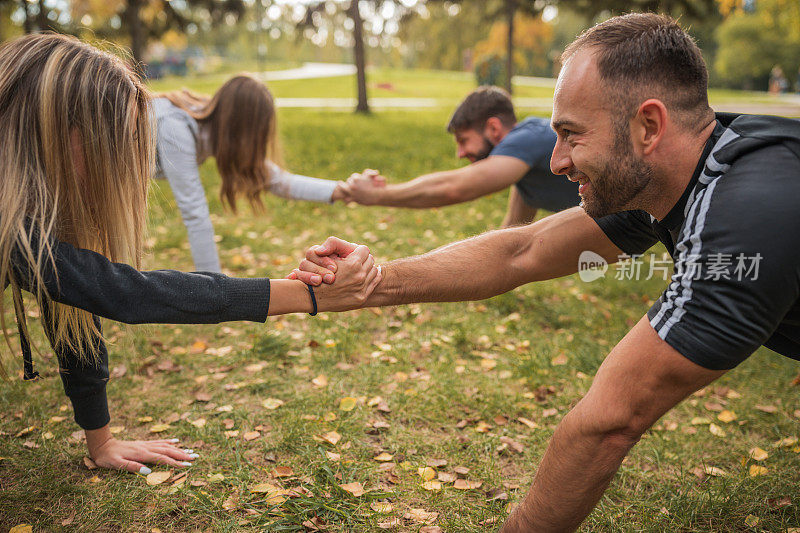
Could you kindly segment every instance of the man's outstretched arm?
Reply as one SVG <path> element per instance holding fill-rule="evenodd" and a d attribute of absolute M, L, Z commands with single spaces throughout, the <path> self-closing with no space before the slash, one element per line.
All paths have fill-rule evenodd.
<path fill-rule="evenodd" d="M 461 168 L 422 175 L 407 182 L 388 185 L 374 182 L 371 174 L 366 171 L 361 175 L 353 175 L 348 182 L 349 198 L 363 205 L 379 205 L 412 208 L 428 208 L 439 207 L 466 202 L 501 190 L 519 181 L 529 168 L 527 164 L 516 158 L 505 156 L 490 156 L 490 157 Z"/>
<path fill-rule="evenodd" d="M 508 207 L 501 227 L 505 228 L 529 224 L 534 220 L 538 211 L 536 207 L 532 207 L 525 203 L 521 195 L 516 187 L 511 187 L 509 191 Z"/>
<path fill-rule="evenodd" d="M 585 397 L 565 416 L 556 429 L 535 476 L 532 487 L 520 505 L 503 526 L 501 533 L 566 532 L 575 530 L 596 505 L 628 452 L 659 418 L 690 394 L 718 378 L 726 371 L 704 369 L 683 356 L 658 336 L 645 316 L 606 357 Z"/>
<path fill-rule="evenodd" d="M 491 231 L 475 237 L 447 245 L 422 255 L 393 261 L 382 265 L 383 279 L 367 301 L 364 307 L 393 305 L 416 302 L 479 300 L 497 295 L 529 282 L 555 278 L 576 273 L 581 252 L 590 250 L 602 256 L 610 263 L 615 262 L 621 252 L 608 238 L 594 221 L 581 208 L 577 207 L 550 216 L 528 226 Z M 308 249 L 307 257 L 291 275 L 313 285 L 320 284 L 324 275 L 329 282 L 336 265 L 329 255 L 347 255 L 354 245 L 331 237 L 325 244 Z"/>

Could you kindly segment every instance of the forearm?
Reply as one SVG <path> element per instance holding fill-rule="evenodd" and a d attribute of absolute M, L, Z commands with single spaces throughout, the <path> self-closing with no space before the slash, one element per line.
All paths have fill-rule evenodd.
<path fill-rule="evenodd" d="M 376 190 L 377 200 L 376 205 L 412 208 L 427 208 L 440 207 L 460 203 L 470 199 L 459 186 L 458 179 L 458 171 L 443 171 L 424 175 L 407 182 L 391 185 Z"/>
<path fill-rule="evenodd" d="M 379 306 L 418 302 L 476 300 L 495 296 L 525 283 L 555 278 L 575 273 L 578 268 L 579 257 L 583 251 L 590 250 L 613 262 L 620 252 L 606 236 L 594 221 L 585 214 L 581 208 L 573 208 L 544 218 L 531 225 L 494 231 L 446 246 L 420 256 L 394 261 L 384 265 L 384 278 L 368 301 L 367 306 Z"/>
<path fill-rule="evenodd" d="M 270 168 L 272 169 L 272 174 L 270 182 L 270 191 L 274 194 L 286 198 L 324 203 L 332 202 L 334 193 L 339 185 L 338 181 L 317 178 L 297 174 L 293 174 L 272 164 Z"/>
<path fill-rule="evenodd" d="M 636 438 L 619 434 L 589 433 L 577 429 L 575 422 L 568 415 L 557 428 L 547 449 L 534 479 L 532 487 L 520 505 L 504 524 L 501 533 L 554 532 L 574 531 L 592 510 L 614 476 L 626 454 L 636 442 Z"/>
<path fill-rule="evenodd" d="M 479 300 L 501 294 L 535 278 L 535 273 L 531 266 L 527 252 L 531 246 L 526 233 L 517 229 L 492 231 L 463 241 L 447 245 L 423 255 L 398 260 L 382 265 L 383 279 L 367 302 L 367 306 L 380 306 L 419 302 Z"/>
<path fill-rule="evenodd" d="M 309 291 L 306 285 L 302 281 L 283 279 L 273 279 L 271 282 L 269 309 L 268 314 L 271 316 L 299 312 L 312 312 L 313 308 Z"/>

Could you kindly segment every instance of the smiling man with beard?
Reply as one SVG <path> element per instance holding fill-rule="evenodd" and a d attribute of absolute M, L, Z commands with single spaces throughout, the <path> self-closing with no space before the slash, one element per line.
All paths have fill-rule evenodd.
<path fill-rule="evenodd" d="M 800 121 L 775 117 L 714 114 L 707 101 L 707 70 L 698 47 L 673 19 L 655 14 L 633 14 L 612 18 L 584 32 L 566 49 L 555 93 L 552 125 L 558 136 L 551 160 L 551 170 L 578 183 L 583 206 L 552 215 L 529 226 L 491 232 L 412 258 L 382 264 L 383 279 L 365 305 L 373 306 L 415 302 L 475 300 L 497 295 L 522 284 L 576 273 L 580 253 L 589 250 L 612 262 L 622 253 L 639 255 L 660 240 L 673 257 L 675 272 L 660 298 L 603 360 L 586 395 L 559 423 L 539 466 L 530 491 L 503 527 L 502 532 L 574 531 L 595 506 L 628 452 L 660 417 L 692 393 L 736 367 L 762 345 L 800 361 L 800 232 L 800 208 Z M 308 280 L 335 268 L 330 254 L 347 255 L 355 245 L 331 237 L 324 245 L 310 249 L 295 276 Z"/>
<path fill-rule="evenodd" d="M 578 205 L 579 199 L 573 186 L 549 170 L 549 159 L 557 138 L 545 118 L 529 117 L 518 123 L 510 95 L 502 89 L 492 86 L 481 86 L 468 95 L 456 109 L 447 125 L 447 131 L 455 136 L 458 157 L 469 160 L 470 164 L 461 168 L 426 174 L 406 182 L 387 185 L 384 177 L 369 169 L 360 174 L 353 174 L 348 181 L 348 199 L 364 205 L 378 205 L 413 208 L 430 208 L 463 203 L 510 187 L 508 207 L 501 227 L 509 227 L 529 223 L 535 219 L 539 208 L 554 212 Z"/>

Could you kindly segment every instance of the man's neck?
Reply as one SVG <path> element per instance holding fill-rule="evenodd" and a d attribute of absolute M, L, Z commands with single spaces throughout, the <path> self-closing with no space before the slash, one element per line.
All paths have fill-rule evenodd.
<path fill-rule="evenodd" d="M 687 138 L 678 137 L 669 151 L 670 156 L 664 158 L 664 163 L 657 168 L 653 177 L 653 186 L 646 188 L 637 200 L 640 207 L 658 220 L 663 220 L 680 199 L 691 180 L 698 163 L 703 153 L 707 141 L 713 132 L 716 124 L 715 120 L 707 125 L 698 135 Z"/>

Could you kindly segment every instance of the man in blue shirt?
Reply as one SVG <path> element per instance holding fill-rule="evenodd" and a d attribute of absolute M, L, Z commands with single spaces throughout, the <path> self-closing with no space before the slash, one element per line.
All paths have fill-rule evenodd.
<path fill-rule="evenodd" d="M 468 95 L 455 111 L 446 129 L 455 136 L 458 157 L 468 159 L 472 164 L 457 169 L 427 174 L 403 183 L 387 185 L 384 177 L 376 171 L 368 169 L 361 174 L 353 174 L 348 182 L 350 189 L 349 199 L 364 205 L 379 205 L 414 208 L 440 207 L 469 201 L 501 190 L 511 186 L 508 209 L 502 225 L 507 227 L 525 224 L 533 221 L 539 208 L 554 212 L 578 205 L 579 199 L 574 186 L 564 177 L 554 175 L 550 170 L 549 159 L 556 142 L 556 136 L 546 119 L 531 117 L 518 123 L 510 97 L 503 89 L 483 85 Z"/>

